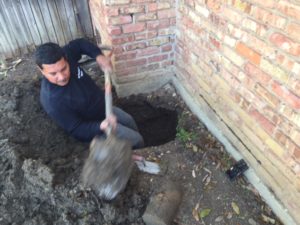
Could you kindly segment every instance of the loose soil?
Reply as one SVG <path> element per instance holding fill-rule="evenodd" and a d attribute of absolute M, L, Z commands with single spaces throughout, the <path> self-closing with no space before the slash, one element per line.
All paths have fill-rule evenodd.
<path fill-rule="evenodd" d="M 136 95 L 121 99 L 116 98 L 114 103 L 133 115 L 144 138 L 147 147 L 137 151 L 149 159 L 159 163 L 164 171 L 159 175 L 151 175 L 140 172 L 135 168 L 126 188 L 116 199 L 110 202 L 106 202 L 99 199 L 93 190 L 87 189 L 82 186 L 79 179 L 83 164 L 88 155 L 88 144 L 79 142 L 70 137 L 60 128 L 53 123 L 43 111 L 39 102 L 39 94 L 41 77 L 32 60 L 31 56 L 27 56 L 13 69 L 9 70 L 7 74 L 0 76 L 0 177 L 0 224 L 47 225 L 73 224 L 84 225 L 96 224 L 111 225 L 140 225 L 144 224 L 142 217 L 151 196 L 166 180 L 171 180 L 181 187 L 183 195 L 182 202 L 172 225 L 217 224 L 251 225 L 258 224 L 281 224 L 254 189 L 243 177 L 230 182 L 225 172 L 234 162 L 228 155 L 221 144 L 210 134 L 206 128 L 189 110 L 171 85 L 167 85 L 153 93 Z M 103 85 L 103 78 L 99 70 L 93 64 L 85 64 L 85 68 L 99 85 Z M 13 59 L 8 65 L 14 64 Z"/>

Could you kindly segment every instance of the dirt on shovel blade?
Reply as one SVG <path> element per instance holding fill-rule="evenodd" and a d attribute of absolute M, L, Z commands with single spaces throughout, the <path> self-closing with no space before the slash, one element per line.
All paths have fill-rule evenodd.
<path fill-rule="evenodd" d="M 130 143 L 128 141 L 119 139 L 114 136 L 115 135 L 111 135 L 104 139 L 98 137 L 94 138 L 90 146 L 90 153 L 87 159 L 83 168 L 82 175 L 82 180 L 85 185 L 93 188 L 96 192 L 100 198 L 107 200 L 111 200 L 115 198 L 125 187 L 127 183 L 131 173 L 133 166 L 131 147 Z"/>

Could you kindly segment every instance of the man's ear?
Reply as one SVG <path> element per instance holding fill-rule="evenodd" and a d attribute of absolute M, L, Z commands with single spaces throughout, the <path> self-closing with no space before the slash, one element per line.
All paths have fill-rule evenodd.
<path fill-rule="evenodd" d="M 39 66 L 37 64 L 37 67 L 42 74 L 45 75 L 43 69 Z"/>

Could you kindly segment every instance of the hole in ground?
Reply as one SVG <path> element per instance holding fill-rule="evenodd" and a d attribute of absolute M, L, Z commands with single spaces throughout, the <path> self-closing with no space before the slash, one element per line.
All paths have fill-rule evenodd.
<path fill-rule="evenodd" d="M 176 130 L 178 119 L 177 112 L 174 110 L 170 110 L 165 108 L 157 107 L 153 104 L 142 98 L 141 99 L 134 96 L 131 96 L 127 98 L 118 99 L 117 106 L 118 106 L 131 115 L 132 115 L 136 122 L 138 127 L 141 134 L 144 138 L 145 143 L 145 147 L 162 145 L 171 141 L 175 139 L 176 135 Z"/>

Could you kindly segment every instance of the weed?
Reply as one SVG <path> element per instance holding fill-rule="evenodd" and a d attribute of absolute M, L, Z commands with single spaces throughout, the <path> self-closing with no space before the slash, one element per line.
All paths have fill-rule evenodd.
<path fill-rule="evenodd" d="M 183 128 L 179 127 L 177 127 L 177 131 L 176 136 L 181 142 L 186 143 L 192 141 L 196 139 L 196 134 L 192 132 L 187 131 Z"/>

